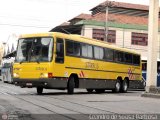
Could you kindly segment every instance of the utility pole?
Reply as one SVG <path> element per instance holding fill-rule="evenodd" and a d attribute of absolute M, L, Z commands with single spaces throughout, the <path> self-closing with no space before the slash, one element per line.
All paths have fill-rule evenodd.
<path fill-rule="evenodd" d="M 107 43 L 108 33 L 108 14 L 109 8 L 110 7 L 106 6 L 106 15 L 105 28 L 105 40 Z M 108 1 L 107 0 L 107 2 L 108 2 Z"/>
<path fill-rule="evenodd" d="M 152 89 L 156 89 L 157 85 L 157 53 L 158 37 L 158 25 L 159 9 L 159 0 L 150 0 L 149 12 L 149 16 L 148 33 L 149 33 L 148 36 L 148 50 L 147 67 L 147 77 L 146 88 L 146 92 L 150 92 L 154 90 Z"/>
<path fill-rule="evenodd" d="M 105 27 L 105 41 L 107 42 L 109 27 L 108 29 L 108 23 L 109 19 L 108 21 L 109 8 L 115 6 L 114 3 L 114 1 L 110 1 L 106 0 L 105 4 L 103 6 L 105 9 L 106 14 Z"/>

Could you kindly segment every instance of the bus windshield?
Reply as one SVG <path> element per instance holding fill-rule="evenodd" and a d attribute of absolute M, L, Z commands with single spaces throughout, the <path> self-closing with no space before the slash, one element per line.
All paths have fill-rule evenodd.
<path fill-rule="evenodd" d="M 21 62 L 19 63 L 26 62 L 48 62 L 52 60 L 53 46 L 53 38 L 47 37 L 39 37 L 35 38 L 23 38 L 19 39 L 18 45 L 16 58 L 15 62 Z"/>

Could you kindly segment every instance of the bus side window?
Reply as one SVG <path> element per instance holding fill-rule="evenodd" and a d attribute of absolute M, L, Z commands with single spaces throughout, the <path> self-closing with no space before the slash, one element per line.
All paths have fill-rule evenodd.
<path fill-rule="evenodd" d="M 138 55 L 133 55 L 133 64 L 138 65 L 140 65 L 140 56 Z"/>
<path fill-rule="evenodd" d="M 74 55 L 74 42 L 69 40 L 66 40 L 66 54 L 68 55 L 72 55 L 70 56 Z"/>
<path fill-rule="evenodd" d="M 133 63 L 132 58 L 132 54 L 128 53 L 125 53 L 124 56 L 124 62 L 130 64 L 132 64 Z"/>
<path fill-rule="evenodd" d="M 103 60 L 104 58 L 104 49 L 102 47 L 94 46 L 94 58 L 96 59 Z"/>
<path fill-rule="evenodd" d="M 64 63 L 64 43 L 63 39 L 59 38 L 57 38 L 56 47 L 56 55 L 55 62 L 58 63 Z"/>
<path fill-rule="evenodd" d="M 104 59 L 108 61 L 113 61 L 114 53 L 115 52 L 111 49 L 107 48 L 105 48 L 105 54 Z"/>

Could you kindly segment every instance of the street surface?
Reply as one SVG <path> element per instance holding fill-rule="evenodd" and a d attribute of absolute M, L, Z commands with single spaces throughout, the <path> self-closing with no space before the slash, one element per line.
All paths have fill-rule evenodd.
<path fill-rule="evenodd" d="M 35 88 L 21 88 L 12 84 L 4 83 L 0 80 L 0 119 L 5 120 L 5 119 L 20 120 L 61 120 L 92 119 L 96 119 L 95 116 L 90 115 L 99 114 L 109 115 L 118 114 L 160 114 L 160 99 L 140 97 L 143 91 L 128 91 L 128 93 L 121 93 L 117 94 L 110 91 L 106 91 L 105 93 L 100 94 L 94 93 L 90 94 L 85 91 L 87 90 L 81 89 L 76 89 L 74 95 L 68 95 L 66 91 L 58 90 L 44 90 L 43 95 L 37 95 Z M 155 116 L 151 116 L 155 118 Z"/>

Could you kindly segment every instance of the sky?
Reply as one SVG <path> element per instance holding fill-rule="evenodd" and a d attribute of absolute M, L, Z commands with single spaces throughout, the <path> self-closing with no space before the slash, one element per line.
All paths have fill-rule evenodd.
<path fill-rule="evenodd" d="M 0 42 L 5 42 L 7 43 L 11 41 L 15 36 L 15 39 L 18 35 L 23 34 L 29 33 L 46 32 L 50 30 L 56 26 L 71 19 L 76 16 L 82 13 L 90 13 L 90 9 L 101 3 L 105 1 L 106 0 L 0 0 Z M 143 4 L 147 5 L 149 4 L 149 0 L 113 0 L 115 1 L 132 3 L 139 4 Z"/>

